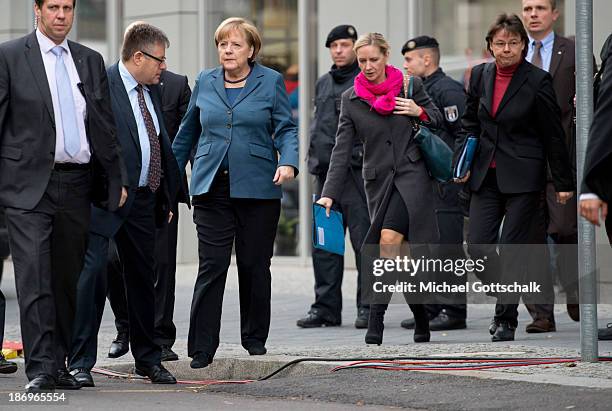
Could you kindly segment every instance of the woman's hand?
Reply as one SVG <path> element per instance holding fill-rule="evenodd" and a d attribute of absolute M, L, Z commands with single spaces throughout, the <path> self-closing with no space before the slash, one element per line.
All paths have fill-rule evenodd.
<path fill-rule="evenodd" d="M 423 111 L 423 108 L 418 105 L 411 99 L 407 99 L 399 97 L 395 98 L 396 105 L 393 114 L 406 115 L 414 117 L 419 117 Z"/>
<path fill-rule="evenodd" d="M 460 183 L 465 183 L 469 180 L 471 173 L 469 169 L 468 171 L 464 177 L 462 178 L 454 178 L 453 181 L 455 183 L 462 184 Z"/>
<path fill-rule="evenodd" d="M 567 203 L 567 201 L 573 197 L 573 192 L 557 192 L 556 195 L 556 199 L 558 203 L 563 204 L 563 205 Z"/>
<path fill-rule="evenodd" d="M 328 197 L 321 197 L 316 203 L 325 207 L 326 209 L 326 214 L 328 218 L 330 215 L 330 211 L 333 204 L 333 199 L 332 199 Z"/>
<path fill-rule="evenodd" d="M 280 185 L 291 180 L 295 178 L 295 169 L 291 166 L 279 166 L 276 171 L 273 181 L 276 185 Z"/>

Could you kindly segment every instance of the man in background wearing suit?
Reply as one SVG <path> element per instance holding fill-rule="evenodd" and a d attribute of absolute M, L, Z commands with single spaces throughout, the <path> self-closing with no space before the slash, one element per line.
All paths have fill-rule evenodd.
<path fill-rule="evenodd" d="M 0 45 L 0 206 L 5 206 L 16 283 L 26 364 L 26 374 L 30 382 L 25 386 L 28 392 L 53 391 L 56 386 L 63 389 L 77 389 L 82 386 L 67 372 L 65 362 L 70 343 L 75 306 L 77 281 L 87 246 L 91 202 L 95 201 L 113 211 L 122 205 L 127 194 L 122 188 L 121 164 L 115 137 L 115 128 L 110 110 L 109 90 L 103 60 L 99 53 L 66 39 L 73 24 L 75 0 L 36 0 L 34 6 L 38 29 L 23 37 Z"/>
<path fill-rule="evenodd" d="M 124 39 L 120 61 L 108 69 L 111 103 L 117 127 L 117 134 L 129 181 L 129 194 L 127 204 L 115 214 L 93 206 L 91 214 L 92 221 L 85 265 L 82 271 L 79 293 L 88 291 L 89 287 L 81 287 L 81 283 L 86 281 L 95 284 L 95 293 L 90 301 L 96 300 L 95 308 L 78 312 L 77 327 L 80 332 L 75 332 L 70 361 L 70 369 L 77 380 L 88 386 L 94 386 L 90 371 L 96 359 L 95 346 L 106 294 L 106 275 L 104 271 L 108 254 L 109 238 L 114 237 L 122 265 L 125 279 L 132 353 L 135 359 L 135 372 L 158 384 L 176 384 L 176 379 L 160 363 L 161 350 L 154 338 L 155 306 L 155 248 L 155 230 L 172 217 L 171 208 L 180 183 L 178 169 L 163 122 L 158 84 L 161 73 L 166 68 L 165 51 L 170 42 L 160 29 L 145 23 L 132 25 Z M 80 304 L 79 309 L 88 306 Z"/>
<path fill-rule="evenodd" d="M 178 355 L 171 350 L 176 338 L 176 328 L 173 322 L 173 316 L 175 297 L 176 257 L 178 225 L 178 203 L 182 202 L 190 206 L 189 196 L 186 190 L 181 190 L 172 207 L 173 217 L 172 221 L 158 229 L 156 235 L 155 270 L 156 274 L 155 293 L 155 340 L 161 347 L 161 361 L 173 361 L 178 360 Z M 123 275 L 116 250 L 111 246 L 108 265 L 108 298 L 115 317 L 115 322 L 117 329 L 117 336 L 110 346 L 108 357 L 117 358 L 129 352 L 129 321 L 127 317 L 127 305 Z M 161 74 L 159 86 L 161 93 L 162 113 L 168 134 L 172 143 L 178 131 L 182 118 L 186 111 L 191 95 L 187 77 L 165 70 Z M 184 174 L 183 181 L 183 188 L 187 188 L 187 180 Z"/>
<path fill-rule="evenodd" d="M 559 16 L 556 0 L 522 0 L 522 16 L 529 38 L 527 60 L 536 66 L 550 73 L 553 79 L 553 86 L 561 112 L 561 122 L 565 134 L 564 138 L 572 165 L 572 173 L 576 175 L 575 152 L 575 137 L 573 119 L 573 98 L 575 94 L 575 45 L 572 41 L 553 32 L 553 25 Z M 564 244 L 559 249 L 556 267 L 559 272 L 559 278 L 567 297 L 567 308 L 569 316 L 575 321 L 579 320 L 577 272 L 578 268 L 577 249 L 569 245 L 577 245 L 577 205 L 575 196 L 564 204 L 557 203 L 552 178 L 549 171 L 546 189 L 546 203 L 545 207 L 547 225 L 544 229 L 555 244 Z M 526 333 L 536 333 L 556 331 L 553 302 L 542 304 L 530 304 L 526 297 L 526 306 L 534 321 L 526 326 Z M 553 299 L 552 277 L 547 292 Z M 543 268 L 549 265 L 543 264 Z"/>

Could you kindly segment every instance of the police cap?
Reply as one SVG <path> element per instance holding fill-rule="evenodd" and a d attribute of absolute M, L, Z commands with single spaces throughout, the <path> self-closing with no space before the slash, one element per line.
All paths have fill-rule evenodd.
<path fill-rule="evenodd" d="M 421 36 L 408 40 L 403 46 L 401 51 L 402 55 L 407 52 L 419 49 L 439 48 L 439 43 L 435 38 L 427 36 Z"/>
<path fill-rule="evenodd" d="M 340 25 L 333 28 L 328 35 L 326 40 L 325 47 L 329 48 L 331 43 L 339 39 L 351 39 L 356 42 L 357 38 L 357 32 L 353 25 Z"/>

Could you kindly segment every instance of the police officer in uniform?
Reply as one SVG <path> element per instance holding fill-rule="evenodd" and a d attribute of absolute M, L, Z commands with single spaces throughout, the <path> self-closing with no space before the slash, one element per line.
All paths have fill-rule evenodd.
<path fill-rule="evenodd" d="M 420 77 L 429 96 L 444 115 L 444 121 L 443 126 L 435 132 L 454 150 L 457 134 L 461 128 L 460 120 L 465 108 L 465 93 L 461 84 L 445 74 L 439 65 L 440 59 L 439 45 L 436 39 L 428 36 L 419 36 L 406 42 L 401 51 L 404 57 L 404 62 L 403 66 L 407 74 Z M 440 233 L 440 250 L 444 258 L 465 258 L 462 247 L 463 239 L 463 214 L 458 195 L 462 188 L 461 185 L 450 183 L 437 183 L 436 212 Z M 466 313 L 465 294 L 452 296 L 448 304 L 427 304 L 426 308 L 430 319 L 430 330 L 434 331 L 458 329 L 466 328 Z M 414 328 L 414 319 L 402 320 L 402 328 Z"/>
<path fill-rule="evenodd" d="M 341 94 L 353 85 L 353 80 L 360 72 L 353 49 L 358 34 L 352 25 L 341 25 L 332 29 L 326 40 L 325 46 L 329 49 L 334 64 L 329 72 L 320 77 L 316 83 L 315 94 L 315 112 L 310 131 L 310 142 L 308 154 L 308 168 L 310 173 L 315 176 L 315 195 L 320 196 L 325 180 L 335 139 L 340 111 Z M 361 302 L 361 284 L 360 249 L 370 224 L 362 175 L 362 166 L 363 148 L 362 144 L 356 144 L 353 149 L 353 156 L 351 167 L 342 196 L 337 203 L 343 215 L 345 227 L 349 229 L 351 242 L 355 253 L 358 272 L 356 328 L 368 328 L 369 306 Z M 298 327 L 307 328 L 341 325 L 342 296 L 341 292 L 344 264 L 344 257 L 318 249 L 313 249 L 312 255 L 315 280 L 315 301 L 311 306 L 307 316 L 297 321 Z"/>

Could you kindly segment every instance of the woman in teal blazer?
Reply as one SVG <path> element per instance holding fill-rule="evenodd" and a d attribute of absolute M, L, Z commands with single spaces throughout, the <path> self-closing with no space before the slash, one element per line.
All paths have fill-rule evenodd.
<path fill-rule="evenodd" d="M 234 243 L 238 270 L 241 318 L 241 339 L 243 347 L 252 355 L 264 355 L 270 322 L 271 277 L 270 264 L 280 211 L 281 184 L 294 178 L 298 171 L 298 138 L 281 74 L 254 62 L 262 43 L 256 27 L 241 18 L 228 18 L 216 29 L 215 38 L 221 66 L 201 72 L 197 78 L 189 106 L 173 144 L 173 150 L 180 168 L 184 169 L 193 149 L 196 148 L 189 193 L 193 196 L 194 215 L 198 236 L 199 268 L 192 302 L 188 346 L 192 368 L 202 368 L 211 363 L 219 343 L 221 309 L 226 278 Z"/>

